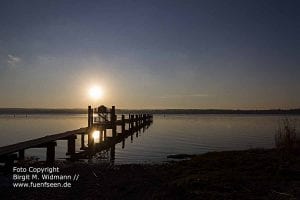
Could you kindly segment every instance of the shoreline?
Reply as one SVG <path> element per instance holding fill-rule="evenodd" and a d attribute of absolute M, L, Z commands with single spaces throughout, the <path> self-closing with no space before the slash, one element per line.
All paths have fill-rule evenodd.
<path fill-rule="evenodd" d="M 0 187 L 0 192 L 5 195 L 5 199 L 52 199 L 64 199 L 68 198 L 73 199 L 129 199 L 295 199 L 300 198 L 300 162 L 299 151 L 287 154 L 282 153 L 275 149 L 249 149 L 251 150 L 233 151 L 211 152 L 191 157 L 192 159 L 159 164 L 127 164 L 121 165 L 99 164 L 74 163 L 67 164 L 57 163 L 56 166 L 61 167 L 61 173 L 78 173 L 80 176 L 79 180 L 70 188 L 66 189 L 58 188 L 40 188 L 32 190 L 23 188 L 19 189 Z"/>

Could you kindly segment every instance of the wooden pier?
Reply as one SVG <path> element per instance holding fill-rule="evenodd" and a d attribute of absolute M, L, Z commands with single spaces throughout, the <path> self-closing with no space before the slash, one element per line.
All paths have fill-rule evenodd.
<path fill-rule="evenodd" d="M 112 106 L 110 109 L 104 106 L 102 106 L 92 109 L 92 107 L 88 105 L 88 126 L 83 128 L 50 135 L 35 139 L 6 146 L 0 147 L 0 162 L 10 165 L 16 160 L 25 160 L 25 150 L 32 148 L 46 148 L 46 163 L 53 163 L 55 159 L 55 152 L 56 142 L 59 140 L 67 140 L 67 150 L 66 155 L 68 155 L 72 158 L 85 158 L 90 156 L 97 152 L 107 149 L 112 148 L 114 149 L 116 143 L 123 142 L 123 147 L 125 144 L 125 138 L 145 128 L 149 127 L 153 120 L 153 116 L 149 114 L 130 114 L 126 116 L 124 115 L 120 115 L 120 120 L 116 114 L 115 106 Z M 77 136 L 81 136 L 81 146 L 79 151 L 76 151 L 76 142 Z M 111 136 L 107 135 L 108 130 L 111 130 Z M 85 139 L 87 134 L 87 146 Z M 119 126 L 120 132 L 117 131 Z M 98 142 L 94 140 L 98 138 Z"/>

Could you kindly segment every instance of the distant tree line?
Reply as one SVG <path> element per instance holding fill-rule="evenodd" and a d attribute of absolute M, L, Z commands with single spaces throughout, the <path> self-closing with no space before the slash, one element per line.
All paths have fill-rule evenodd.
<path fill-rule="evenodd" d="M 147 110 L 119 110 L 119 112 L 126 113 L 141 113 L 160 114 L 290 114 L 299 115 L 300 113 L 300 109 L 294 109 L 284 110 L 280 109 L 260 110 L 240 110 L 220 109 L 151 109 Z"/>
<path fill-rule="evenodd" d="M 117 109 L 116 112 L 118 114 L 128 114 L 132 113 L 132 114 L 136 113 L 136 114 L 140 113 L 159 114 L 271 114 L 269 115 L 276 114 L 283 114 L 296 115 L 300 115 L 300 109 L 280 109 L 258 110 L 241 110 L 219 109 L 137 109 L 131 110 L 133 109 Z M 56 109 L 34 108 L 0 108 L 0 114 L 87 114 L 87 109 Z"/>

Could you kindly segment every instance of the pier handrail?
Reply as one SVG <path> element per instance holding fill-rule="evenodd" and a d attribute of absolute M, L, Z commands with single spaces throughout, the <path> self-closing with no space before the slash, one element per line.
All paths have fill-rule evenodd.
<path fill-rule="evenodd" d="M 85 133 L 87 131 L 87 127 L 83 128 L 82 128 L 65 132 L 52 135 L 48 135 L 40 138 L 30 140 L 6 146 L 0 147 L 0 156 L 5 155 L 12 153 L 17 152 L 21 150 L 39 146 L 49 142 L 55 141 L 64 138 L 69 137 L 73 135 Z"/>

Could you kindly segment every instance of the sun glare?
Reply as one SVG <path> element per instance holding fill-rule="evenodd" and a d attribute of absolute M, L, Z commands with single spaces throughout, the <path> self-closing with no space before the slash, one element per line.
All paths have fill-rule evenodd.
<path fill-rule="evenodd" d="M 96 100 L 102 98 L 103 94 L 103 92 L 102 88 L 101 88 L 98 86 L 92 86 L 89 90 L 89 95 L 92 99 Z"/>
<path fill-rule="evenodd" d="M 97 131 L 97 130 L 93 132 L 92 136 L 94 140 L 98 141 L 100 137 L 99 138 L 100 131 Z"/>

